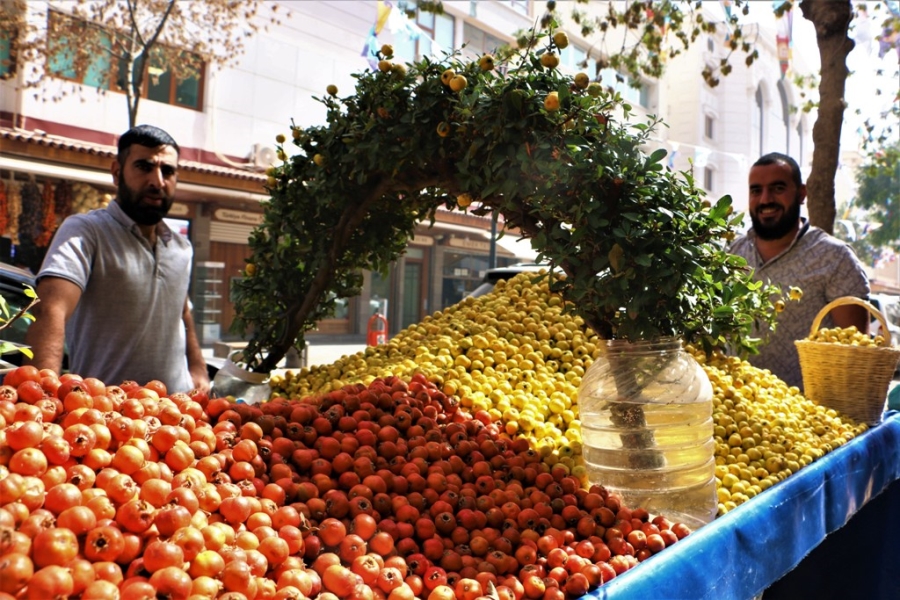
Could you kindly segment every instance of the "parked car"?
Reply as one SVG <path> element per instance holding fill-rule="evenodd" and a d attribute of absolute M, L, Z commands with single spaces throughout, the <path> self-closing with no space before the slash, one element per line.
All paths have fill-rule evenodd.
<path fill-rule="evenodd" d="M 900 295 L 881 293 L 872 293 L 869 299 L 870 303 L 882 313 L 888 326 L 891 344 L 895 346 L 900 346 Z M 883 334 L 880 330 L 880 322 L 873 318 L 870 328 L 870 333 L 874 335 Z"/>
<path fill-rule="evenodd" d="M 869 302 L 882 313 L 887 324 L 889 338 L 887 338 L 892 346 L 900 347 L 900 295 L 881 293 L 872 293 L 869 298 Z M 870 324 L 870 334 L 875 335 L 881 334 L 886 335 L 881 330 L 881 325 L 879 320 L 874 318 Z M 900 364 L 898 364 L 894 374 L 895 379 L 900 378 Z"/>
<path fill-rule="evenodd" d="M 525 272 L 538 274 L 541 270 L 548 270 L 550 265 L 537 263 L 518 263 L 512 265 L 490 269 L 486 271 L 481 283 L 466 296 L 471 297 L 479 297 L 489 293 L 499 280 L 508 280 L 518 274 Z"/>

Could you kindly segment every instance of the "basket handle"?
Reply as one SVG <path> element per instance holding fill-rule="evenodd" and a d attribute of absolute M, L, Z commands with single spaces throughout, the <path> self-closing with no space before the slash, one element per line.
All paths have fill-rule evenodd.
<path fill-rule="evenodd" d="M 832 309 L 841 306 L 855 304 L 863 307 L 876 318 L 880 323 L 882 332 L 888 332 L 888 326 L 884 317 L 881 312 L 868 302 L 852 296 L 847 296 L 838 298 L 827 304 L 819 311 L 812 324 L 810 332 L 810 338 L 812 338 L 818 330 L 822 320 Z M 882 345 L 885 346 L 889 344 L 887 336 L 882 335 Z"/>

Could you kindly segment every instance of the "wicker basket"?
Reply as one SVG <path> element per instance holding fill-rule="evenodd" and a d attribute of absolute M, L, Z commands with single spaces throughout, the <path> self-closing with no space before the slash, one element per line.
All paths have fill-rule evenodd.
<path fill-rule="evenodd" d="M 882 346 L 862 347 L 798 339 L 795 343 L 798 350 L 806 397 L 840 412 L 861 423 L 876 424 L 882 420 L 889 385 L 900 356 L 900 349 L 889 346 L 889 341 L 884 341 Z M 881 332 L 888 332 L 888 327 L 882 314 L 872 304 L 850 296 L 836 299 L 822 308 L 812 323 L 810 338 L 816 334 L 823 318 L 835 307 L 853 304 L 863 306 L 881 322 Z"/>

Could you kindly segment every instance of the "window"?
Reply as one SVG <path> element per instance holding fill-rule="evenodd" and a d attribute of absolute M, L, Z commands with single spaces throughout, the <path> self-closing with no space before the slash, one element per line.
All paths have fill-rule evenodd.
<path fill-rule="evenodd" d="M 465 45 L 464 51 L 466 55 L 473 57 L 479 57 L 485 54 L 492 54 L 496 52 L 498 48 L 506 44 L 503 40 L 484 31 L 468 23 L 464 23 L 463 30 L 463 41 Z"/>
<path fill-rule="evenodd" d="M 605 86 L 610 86 L 616 91 L 620 93 L 623 99 L 632 104 L 636 104 L 645 108 L 650 108 L 650 101 L 651 89 L 650 85 L 642 81 L 636 83 L 637 87 L 632 85 L 633 81 L 626 75 L 611 68 L 607 68 L 599 71 L 600 82 Z"/>
<path fill-rule="evenodd" d="M 416 10 L 416 15 L 410 29 L 414 35 L 404 32 L 397 33 L 393 42 L 395 53 L 398 57 L 408 61 L 413 61 L 428 56 L 435 56 L 440 57 L 445 53 L 451 53 L 454 47 L 454 33 L 455 21 L 453 17 L 445 14 L 439 15 L 433 13 Z M 404 14 L 403 18 L 410 18 Z"/>
<path fill-rule="evenodd" d="M 509 0 L 509 3 L 515 11 L 528 15 L 529 0 Z"/>
<path fill-rule="evenodd" d="M 758 85 L 754 98 L 755 102 L 755 108 L 752 112 L 751 117 L 752 132 L 756 134 L 756 141 L 755 156 L 761 156 L 764 152 L 765 145 L 764 142 L 764 103 L 762 86 Z"/>
<path fill-rule="evenodd" d="M 200 63 L 199 71 L 184 77 L 180 77 L 173 73 L 168 67 L 164 53 L 158 48 L 152 48 L 150 54 L 150 58 L 144 72 L 144 90 L 142 97 L 168 104 L 199 110 L 202 108 L 202 83 L 204 72 L 204 66 L 196 57 L 192 60 L 190 56 L 185 57 L 183 63 Z M 119 64 L 119 76 L 117 80 L 117 89 L 124 89 L 125 79 L 128 64 L 122 60 Z"/>
<path fill-rule="evenodd" d="M 704 189 L 710 192 L 714 191 L 714 170 L 710 167 L 704 167 Z"/>
<path fill-rule="evenodd" d="M 560 52 L 560 65 L 573 71 L 580 71 L 586 69 L 587 53 L 585 49 L 574 44 L 571 44 Z"/>
<path fill-rule="evenodd" d="M 96 26 L 50 10 L 50 30 L 62 33 L 50 37 L 48 52 L 48 69 L 51 75 L 103 90 L 124 91 L 128 70 L 128 63 L 124 60 L 111 62 L 114 38 L 104 30 L 96 34 L 96 43 L 109 52 L 96 52 L 94 44 L 80 45 L 76 42 L 81 35 L 86 35 L 87 29 Z M 164 103 L 198 110 L 202 110 L 202 97 L 205 66 L 197 56 L 184 51 L 176 62 L 185 67 L 183 76 L 176 74 L 167 61 L 163 48 L 154 46 L 144 67 L 142 97 Z"/>
<path fill-rule="evenodd" d="M 15 30 L 0 27 L 0 80 L 10 78 L 15 72 L 15 68 L 13 45 L 13 41 L 15 37 Z"/>
<path fill-rule="evenodd" d="M 97 44 L 107 50 L 112 50 L 112 40 L 106 32 L 89 32 L 90 24 L 53 11 L 49 11 L 50 31 L 58 34 L 49 36 L 48 44 L 47 67 L 51 75 L 70 80 L 89 86 L 106 90 L 110 89 L 110 55 L 106 53 L 94 53 L 89 45 L 79 43 L 79 39 L 96 35 Z"/>
<path fill-rule="evenodd" d="M 790 156 L 790 139 L 791 135 L 790 120 L 790 108 L 787 95 L 787 91 L 783 80 L 779 80 L 777 86 L 778 88 L 782 111 L 782 119 L 784 130 L 785 148 L 784 153 Z"/>
<path fill-rule="evenodd" d="M 705 115 L 704 120 L 704 134 L 706 138 L 711 140 L 715 139 L 715 132 L 714 127 L 715 121 L 713 117 L 709 115 Z"/>

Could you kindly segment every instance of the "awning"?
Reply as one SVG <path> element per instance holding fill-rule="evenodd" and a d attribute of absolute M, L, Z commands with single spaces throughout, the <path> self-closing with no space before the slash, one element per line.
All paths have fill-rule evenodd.
<path fill-rule="evenodd" d="M 531 262 L 536 258 L 538 253 L 532 249 L 530 239 L 521 239 L 516 235 L 508 233 L 496 239 L 496 244 L 510 252 L 517 258 Z"/>
<path fill-rule="evenodd" d="M 113 187 L 112 178 L 109 172 L 87 170 L 83 169 L 0 156 L 0 168 L 12 171 L 87 183 L 97 185 Z M 205 197 L 214 197 L 241 200 L 262 201 L 269 200 L 268 196 L 249 192 L 204 186 L 187 183 L 179 183 L 177 190 Z"/>

